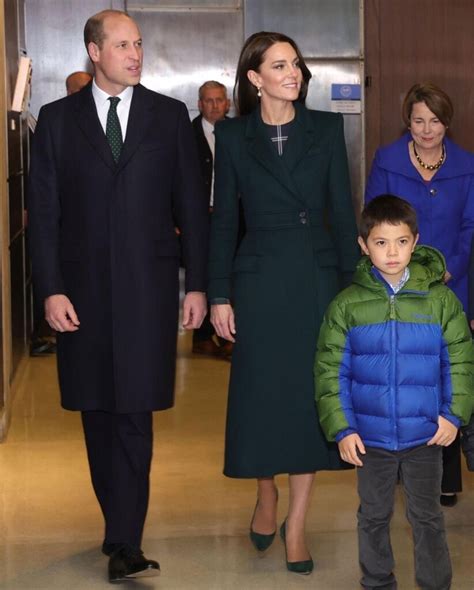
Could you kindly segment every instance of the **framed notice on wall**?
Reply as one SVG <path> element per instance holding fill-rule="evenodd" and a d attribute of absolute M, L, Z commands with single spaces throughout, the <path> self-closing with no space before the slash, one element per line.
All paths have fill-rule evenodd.
<path fill-rule="evenodd" d="M 31 68 L 31 59 L 22 55 L 19 62 L 19 66 L 12 103 L 12 111 L 17 112 L 22 112 L 28 109 L 28 106 L 30 94 Z"/>
<path fill-rule="evenodd" d="M 346 114 L 361 114 L 361 89 L 360 84 L 331 84 L 331 111 Z"/>

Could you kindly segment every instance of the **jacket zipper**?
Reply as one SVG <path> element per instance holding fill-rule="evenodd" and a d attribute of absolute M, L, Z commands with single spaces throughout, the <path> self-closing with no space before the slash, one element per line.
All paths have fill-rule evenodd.
<path fill-rule="evenodd" d="M 390 297 L 390 304 L 391 348 L 392 353 L 391 356 L 391 382 L 390 386 L 391 390 L 392 412 L 394 434 L 395 450 L 398 450 L 398 434 L 397 430 L 396 407 L 396 351 L 395 347 L 396 343 L 396 328 L 395 296 L 393 293 Z"/>

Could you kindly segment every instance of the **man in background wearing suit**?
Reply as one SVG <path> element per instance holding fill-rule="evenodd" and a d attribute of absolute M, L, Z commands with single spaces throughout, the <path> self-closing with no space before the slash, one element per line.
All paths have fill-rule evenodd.
<path fill-rule="evenodd" d="M 58 374 L 63 408 L 81 412 L 93 486 L 105 519 L 105 538 L 101 549 L 109 558 L 109 582 L 160 573 L 158 562 L 144 558 L 141 545 L 149 493 L 149 475 L 153 448 L 152 411 L 172 407 L 174 382 L 179 296 L 178 271 L 181 254 L 186 268 L 183 326 L 188 329 L 198 329 L 206 312 L 205 289 L 208 219 L 195 143 L 186 107 L 180 102 L 148 90 L 139 84 L 143 57 L 142 39 L 136 23 L 123 11 L 105 10 L 88 19 L 84 31 L 85 44 L 94 68 L 94 80 L 81 91 L 41 108 L 32 148 L 29 199 L 31 252 L 35 285 L 44 303 L 47 322 L 57 331 Z M 175 217 L 181 230 L 182 253 L 174 228 Z"/>
<path fill-rule="evenodd" d="M 198 107 L 201 114 L 192 121 L 197 144 L 202 175 L 204 180 L 208 205 L 211 213 L 213 208 L 214 162 L 214 125 L 219 121 L 224 119 L 230 107 L 230 101 L 227 96 L 227 87 L 219 82 L 210 80 L 203 83 L 199 89 Z M 215 330 L 210 322 L 209 315 L 206 315 L 201 327 L 193 331 L 193 344 L 192 349 L 193 353 L 223 358 L 227 358 L 231 355 L 232 343 L 223 341 L 220 346 L 214 341 Z"/>

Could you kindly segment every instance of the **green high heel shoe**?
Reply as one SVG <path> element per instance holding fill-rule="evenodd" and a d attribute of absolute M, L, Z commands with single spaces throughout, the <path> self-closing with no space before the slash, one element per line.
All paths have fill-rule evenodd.
<path fill-rule="evenodd" d="M 258 506 L 258 498 L 257 500 L 254 511 L 251 519 L 249 533 L 249 537 L 253 545 L 258 552 L 261 553 L 265 552 L 269 548 L 273 542 L 276 535 L 276 530 L 270 534 L 262 534 L 257 532 L 252 529 L 252 526 L 255 515 L 256 510 Z M 278 490 L 276 490 L 276 496 L 278 502 Z"/>
<path fill-rule="evenodd" d="M 288 571 L 302 575 L 309 575 L 313 571 L 314 567 L 314 563 L 312 557 L 308 560 L 293 562 L 289 562 L 287 557 L 286 536 L 286 518 L 280 528 L 280 536 L 284 544 L 285 548 L 286 563 Z"/>

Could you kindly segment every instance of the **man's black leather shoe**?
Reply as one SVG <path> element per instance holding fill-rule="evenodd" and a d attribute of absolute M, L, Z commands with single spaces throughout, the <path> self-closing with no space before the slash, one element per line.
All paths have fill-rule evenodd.
<path fill-rule="evenodd" d="M 110 557 L 113 553 L 120 549 L 124 547 L 124 543 L 107 543 L 105 540 L 102 545 L 102 549 L 101 549 L 103 554 Z"/>
<path fill-rule="evenodd" d="M 47 339 L 41 338 L 37 338 L 31 342 L 30 347 L 30 356 L 35 357 L 47 356 L 56 353 L 56 343 Z"/>
<path fill-rule="evenodd" d="M 123 546 L 110 556 L 108 570 L 109 582 L 114 583 L 135 578 L 158 576 L 160 572 L 159 564 L 155 561 L 146 559 L 141 550 L 131 548 L 127 546 Z"/>

